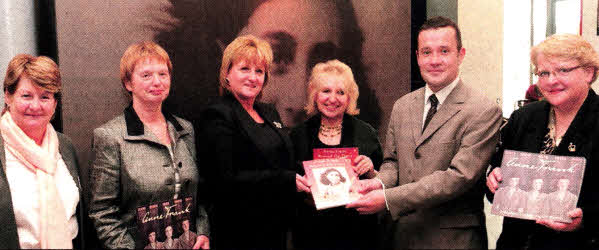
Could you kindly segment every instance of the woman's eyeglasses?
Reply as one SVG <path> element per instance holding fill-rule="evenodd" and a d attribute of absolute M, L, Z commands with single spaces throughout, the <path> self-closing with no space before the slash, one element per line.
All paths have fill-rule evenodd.
<path fill-rule="evenodd" d="M 569 73 L 579 68 L 583 67 L 583 65 L 578 65 L 578 66 L 566 68 L 558 68 L 557 70 L 547 71 L 539 71 L 535 74 L 541 79 L 548 79 L 552 74 L 556 77 L 565 77 L 569 75 Z"/>

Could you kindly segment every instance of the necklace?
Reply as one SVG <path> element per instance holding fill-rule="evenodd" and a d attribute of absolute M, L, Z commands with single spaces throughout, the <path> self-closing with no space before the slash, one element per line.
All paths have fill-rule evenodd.
<path fill-rule="evenodd" d="M 540 153 L 543 154 L 552 154 L 553 152 L 557 147 L 560 143 L 562 139 L 562 136 L 557 137 L 556 125 L 555 112 L 552 107 L 550 110 L 548 128 L 548 132 L 545 136 L 544 138 L 543 147 Z"/>
<path fill-rule="evenodd" d="M 342 124 L 340 124 L 336 126 L 327 126 L 323 124 L 322 123 L 319 129 L 319 134 L 325 137 L 334 137 L 340 134 L 341 134 L 342 128 Z"/>

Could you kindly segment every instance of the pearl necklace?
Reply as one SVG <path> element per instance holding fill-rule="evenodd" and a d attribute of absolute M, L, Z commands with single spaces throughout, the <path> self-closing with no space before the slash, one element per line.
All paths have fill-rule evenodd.
<path fill-rule="evenodd" d="M 336 126 L 327 126 L 323 124 L 322 123 L 319 129 L 319 134 L 325 137 L 334 137 L 340 134 L 341 134 L 342 128 L 342 124 L 340 124 Z"/>

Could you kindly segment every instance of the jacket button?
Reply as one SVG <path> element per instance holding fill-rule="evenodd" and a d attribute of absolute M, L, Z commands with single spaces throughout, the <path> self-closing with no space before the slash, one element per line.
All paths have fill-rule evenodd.
<path fill-rule="evenodd" d="M 416 159 L 420 159 L 421 158 L 421 154 L 419 152 L 415 152 L 414 155 Z"/>

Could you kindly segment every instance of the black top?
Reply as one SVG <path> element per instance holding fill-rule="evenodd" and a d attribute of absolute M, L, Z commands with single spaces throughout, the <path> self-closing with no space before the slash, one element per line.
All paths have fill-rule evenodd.
<path fill-rule="evenodd" d="M 354 210 L 345 209 L 344 206 L 316 211 L 311 196 L 304 196 L 298 203 L 298 214 L 296 222 L 293 228 L 293 241 L 295 249 L 342 249 L 346 250 L 359 249 L 377 249 L 383 233 L 379 229 L 377 215 L 360 215 Z M 378 170 L 382 162 L 382 152 L 376 131 L 368 124 L 352 116 L 344 115 L 340 144 L 333 146 L 322 143 L 318 137 L 321 117 L 316 115 L 293 129 L 291 133 L 291 137 L 294 144 L 295 152 L 298 160 L 296 164 L 297 171 L 303 174 L 302 161 L 313 160 L 312 153 L 313 148 L 358 147 L 359 155 L 365 155 L 371 158 L 374 168 Z"/>
<path fill-rule="evenodd" d="M 277 155 L 281 157 L 272 157 L 272 164 L 275 166 L 280 166 L 289 162 L 289 155 L 282 138 L 281 139 L 282 134 L 278 133 L 273 126 L 269 126 L 265 123 L 258 123 L 254 121 L 248 113 L 245 112 L 241 114 L 240 120 L 248 129 L 248 133 L 253 134 L 257 137 L 263 139 L 261 140 L 255 141 L 258 147 L 262 148 L 267 155 Z"/>
<path fill-rule="evenodd" d="M 573 232 L 558 232 L 535 223 L 535 221 L 504 217 L 503 230 L 497 242 L 497 249 L 599 249 L 599 197 L 596 193 L 599 189 L 598 172 L 599 155 L 599 97 L 590 89 L 588 95 L 563 137 L 561 142 L 551 154 L 557 155 L 572 156 L 584 156 L 587 161 L 580 196 L 577 206 L 583 209 L 583 223 L 580 230 Z M 491 163 L 493 167 L 500 167 L 503 155 L 503 150 L 508 149 L 536 153 L 542 151 L 544 138 L 548 131 L 549 114 L 551 105 L 546 101 L 539 101 L 527 105 L 518 110 L 514 111 L 507 124 L 501 131 L 501 144 L 498 153 L 494 155 Z M 571 144 L 575 145 L 576 150 L 572 152 L 567 148 Z M 488 197 L 492 198 L 489 192 Z"/>
<path fill-rule="evenodd" d="M 322 141 L 318 140 L 316 141 L 316 145 L 314 145 L 314 148 L 338 148 L 343 147 L 339 145 L 341 144 L 333 145 L 328 145 L 323 143 Z"/>
<path fill-rule="evenodd" d="M 368 124 L 352 116 L 345 114 L 343 119 L 340 145 L 330 147 L 358 147 L 360 155 L 366 155 L 372 159 L 375 169 L 379 168 L 383 161 L 382 150 L 376 130 Z M 297 160 L 296 165 L 296 170 L 300 173 L 304 173 L 301 162 L 307 160 L 312 160 L 312 149 L 320 147 L 327 144 L 322 143 L 318 137 L 318 133 L 320 126 L 320 115 L 315 115 L 303 123 L 292 129 L 290 136 L 293 142 L 295 154 Z"/>
<path fill-rule="evenodd" d="M 264 128 L 254 122 L 236 99 L 229 94 L 217 100 L 202 111 L 198 134 L 200 173 L 205 179 L 205 186 L 200 192 L 208 197 L 211 228 L 211 247 L 218 250 L 227 249 L 286 249 L 286 235 L 293 213 L 293 202 L 296 195 L 295 173 L 293 165 L 293 155 L 291 142 L 287 134 L 282 129 L 282 125 L 278 112 L 270 105 L 255 102 L 254 108 L 264 120 Z M 270 145 L 274 141 L 278 146 Z"/>

